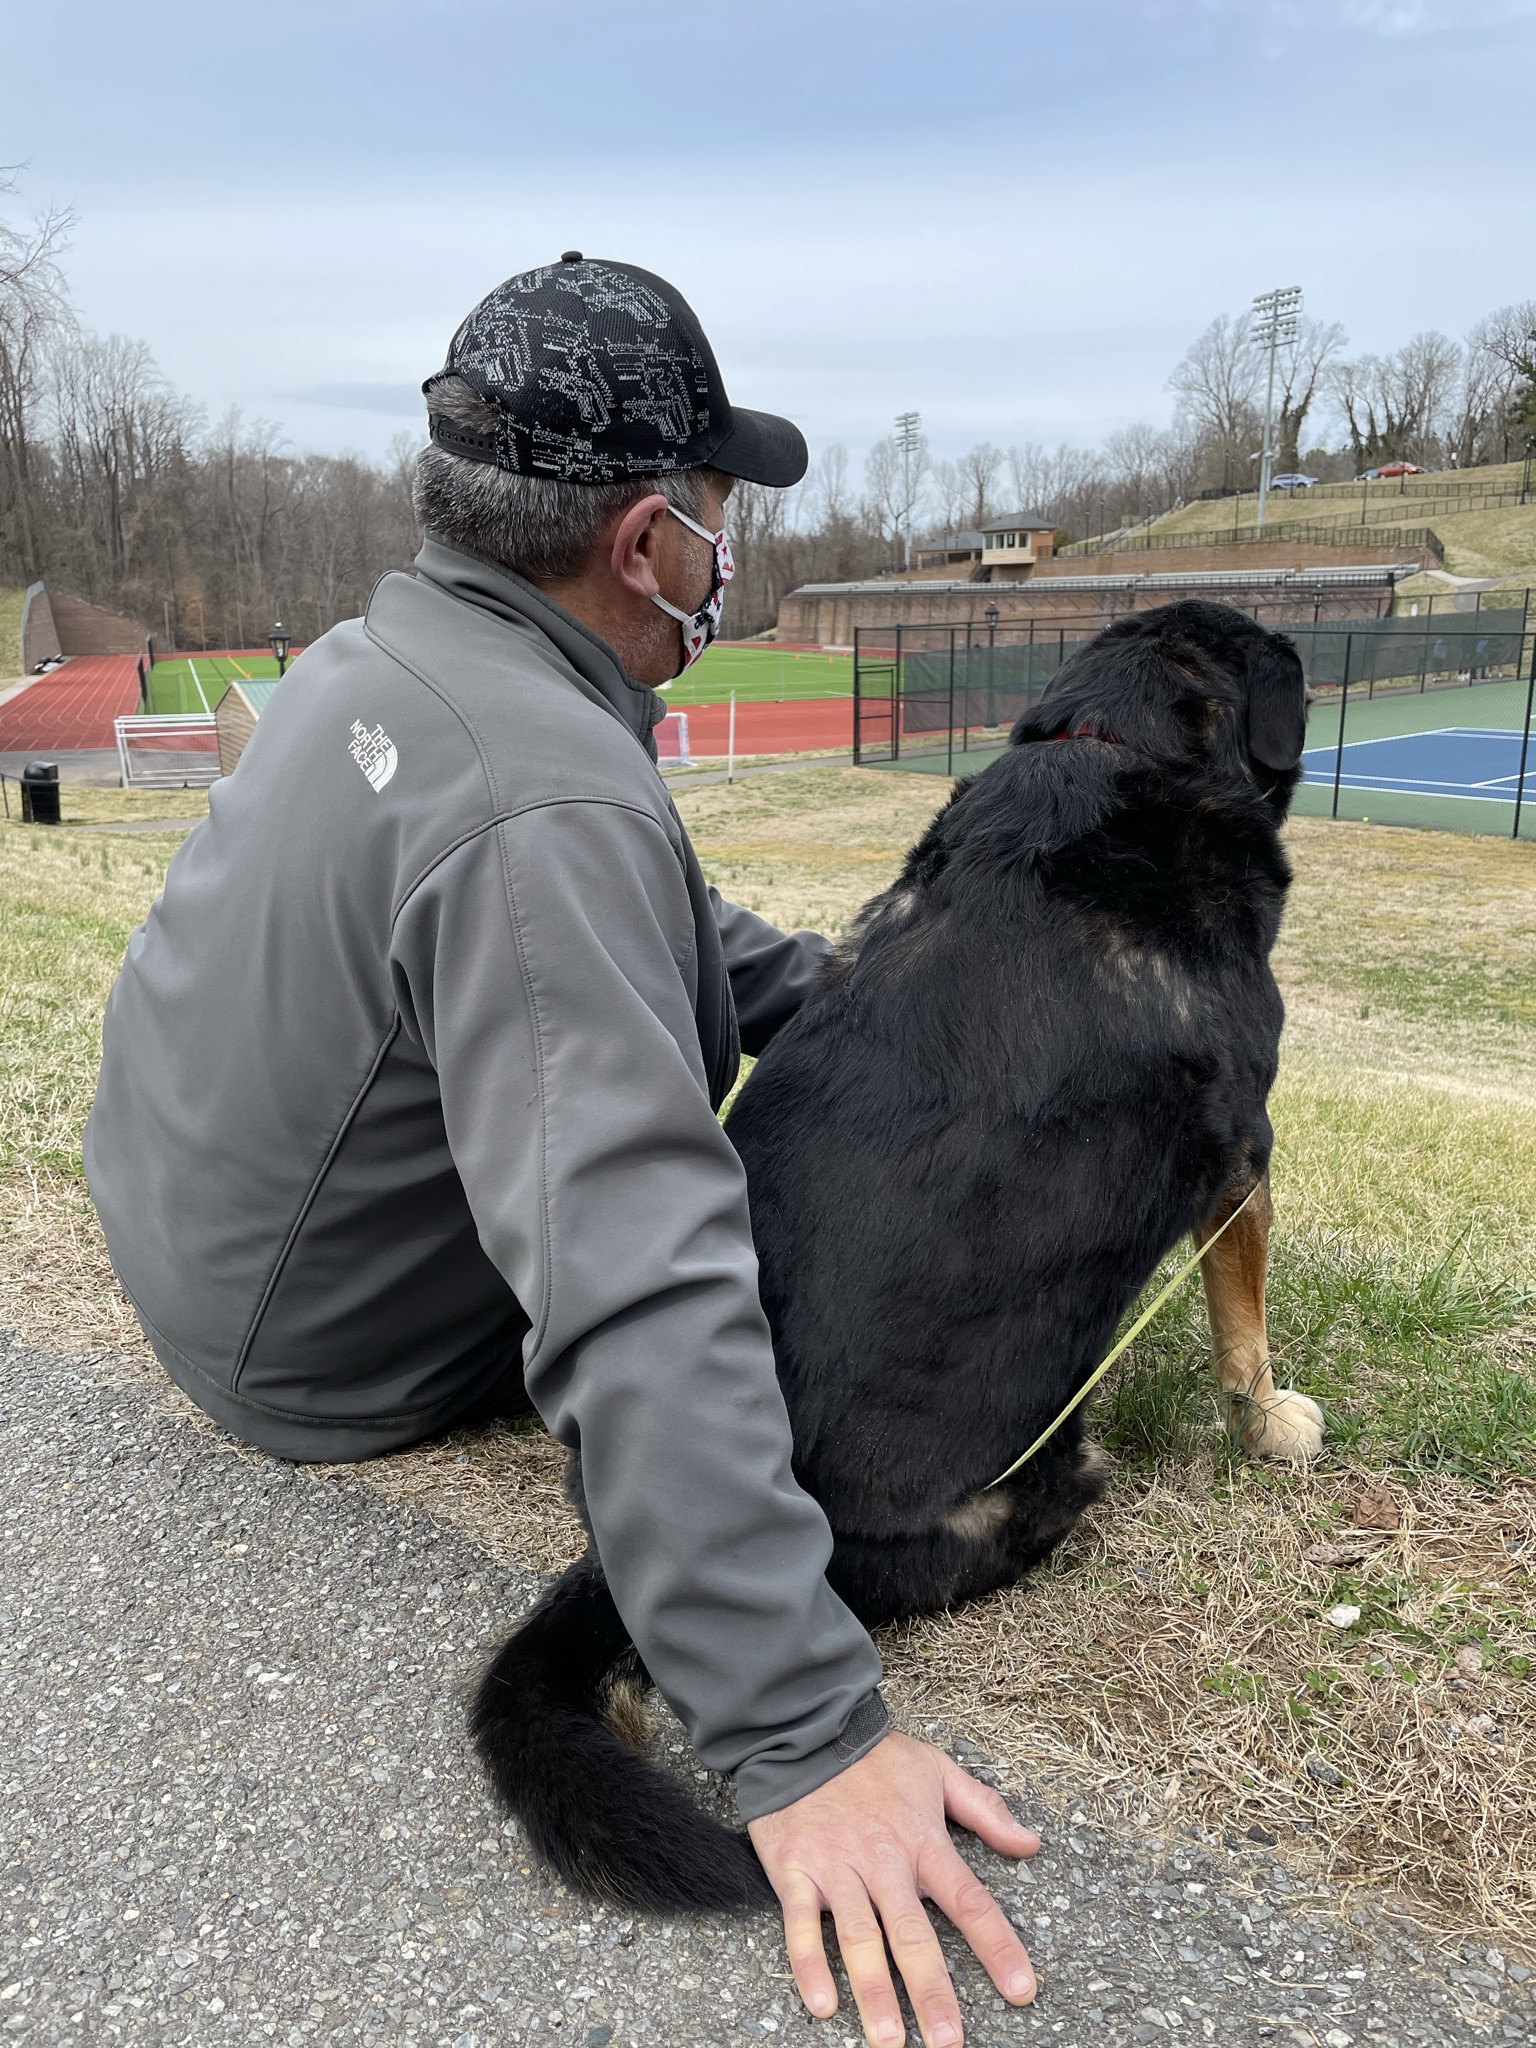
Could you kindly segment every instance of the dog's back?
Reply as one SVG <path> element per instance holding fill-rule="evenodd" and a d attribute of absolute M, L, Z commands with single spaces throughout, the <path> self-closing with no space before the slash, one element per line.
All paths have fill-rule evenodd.
<path fill-rule="evenodd" d="M 1106 1349 L 1117 1321 L 1169 1247 L 1207 1215 L 1225 1182 L 1268 1161 L 1267 1098 L 1283 1013 L 1268 963 L 1289 873 L 1277 839 L 1278 807 L 1252 776 L 1212 771 L 1209 761 L 1151 758 L 1110 731 L 1106 705 L 1083 732 L 1050 739 L 1026 720 L 1006 755 L 958 793 L 910 857 L 898 882 L 863 913 L 826 986 L 761 1059 L 727 1124 L 746 1165 L 763 1288 L 802 1476 L 842 1538 L 901 1539 L 954 1515 L 1052 1419 Z M 1040 1461 L 1038 1551 L 1063 1532 L 1097 1483 L 1070 1484 L 1080 1460 L 1081 1417 Z"/>

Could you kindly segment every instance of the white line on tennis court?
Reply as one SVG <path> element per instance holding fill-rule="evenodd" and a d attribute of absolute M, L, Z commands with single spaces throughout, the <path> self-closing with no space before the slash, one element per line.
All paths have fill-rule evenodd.
<path fill-rule="evenodd" d="M 1467 787 L 1429 785 L 1416 782 L 1394 782 L 1386 778 L 1376 779 L 1352 778 L 1346 774 L 1339 784 L 1341 789 L 1351 789 L 1366 793 L 1416 795 L 1433 795 L 1436 801 L 1514 802 L 1514 791 L 1501 795 L 1476 795 Z M 1309 788 L 1327 790 L 1327 783 L 1311 783 L 1303 785 Z"/>

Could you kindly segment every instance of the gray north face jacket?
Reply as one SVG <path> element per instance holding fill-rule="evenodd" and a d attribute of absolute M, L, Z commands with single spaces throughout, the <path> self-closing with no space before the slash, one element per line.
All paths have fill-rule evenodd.
<path fill-rule="evenodd" d="M 338 626 L 298 660 L 170 869 L 163 894 L 133 939 L 107 1009 L 102 1074 L 86 1137 L 87 1172 L 116 1270 L 171 1377 L 236 1435 L 292 1459 L 359 1459 L 530 1398 L 552 1433 L 580 1451 L 586 1497 L 605 1576 L 645 1663 L 708 1765 L 733 1773 L 746 1818 L 797 1799 L 866 1751 L 884 1730 L 876 1650 L 823 1577 L 832 1544 L 824 1515 L 791 1476 L 791 1439 L 760 1302 L 742 1168 L 715 1115 L 746 1048 L 764 1045 L 813 985 L 826 942 L 782 933 L 709 890 L 649 749 L 661 700 L 628 678 L 607 646 L 520 578 L 429 539 L 412 574 L 384 576 L 363 619 Z"/>

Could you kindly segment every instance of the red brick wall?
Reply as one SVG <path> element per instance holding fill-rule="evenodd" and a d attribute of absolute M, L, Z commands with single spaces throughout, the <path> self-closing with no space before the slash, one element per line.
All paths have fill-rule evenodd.
<path fill-rule="evenodd" d="M 1056 621 L 1082 614 L 1097 614 L 1147 608 L 1202 595 L 1243 607 L 1262 604 L 1265 623 L 1278 622 L 1278 606 L 1284 606 L 1287 616 L 1311 615 L 1310 595 L 1304 590 L 1277 592 L 1271 587 L 1229 586 L 1213 591 L 1155 589 L 1066 591 L 1051 588 L 1052 578 L 1036 577 L 1028 581 L 968 585 L 961 590 L 892 587 L 826 594 L 791 592 L 781 602 L 776 635 L 780 641 L 801 645 L 851 647 L 855 630 L 902 625 L 951 625 L 971 620 L 983 631 L 986 606 L 995 603 L 1000 622 L 1044 616 Z M 1324 618 L 1375 617 L 1382 608 L 1385 587 L 1327 591 L 1319 615 Z"/>
<path fill-rule="evenodd" d="M 1156 549 L 1136 549 L 1085 556 L 1055 556 L 1037 565 L 1030 580 L 1052 576 L 1085 575 L 1188 573 L 1221 570 L 1295 569 L 1322 566 L 1373 566 L 1385 561 L 1416 561 L 1420 568 L 1439 567 L 1439 559 L 1429 549 L 1417 547 L 1349 546 L 1275 541 L 1271 543 L 1238 543 Z"/>

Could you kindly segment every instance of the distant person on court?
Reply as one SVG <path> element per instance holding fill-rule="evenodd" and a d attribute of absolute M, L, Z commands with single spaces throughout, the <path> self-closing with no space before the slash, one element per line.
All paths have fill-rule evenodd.
<path fill-rule="evenodd" d="M 642 269 L 570 255 L 498 286 L 467 317 L 426 391 L 430 437 L 414 485 L 426 537 L 414 571 L 383 576 L 363 618 L 337 626 L 295 662 L 134 938 L 107 1008 L 103 1070 L 86 1137 L 86 1166 L 115 1267 L 168 1374 L 238 1437 L 292 1460 L 357 1460 L 528 1406 L 580 1457 L 595 1544 L 625 1626 L 705 1764 L 733 1775 L 741 1811 L 782 1904 L 798 1984 L 816 2014 L 836 2007 L 818 1916 L 831 1910 L 870 2039 L 901 2038 L 881 1925 L 931 2046 L 960 2040 L 959 2010 L 920 1894 L 950 1913 L 1010 2000 L 1034 1995 L 1019 1937 L 948 1841 L 945 1811 L 1015 1857 L 1037 1846 L 997 1797 L 931 1748 L 888 1731 L 876 1649 L 823 1577 L 832 1542 L 822 1511 L 798 1486 L 757 1278 L 743 1170 L 716 1117 L 744 1050 L 760 1051 L 816 984 L 829 944 L 812 933 L 785 935 L 708 886 L 654 760 L 658 695 L 713 639 L 732 566 L 723 510 L 734 479 L 785 488 L 804 475 L 806 444 L 787 420 L 732 407 L 697 317 L 673 287 Z"/>

